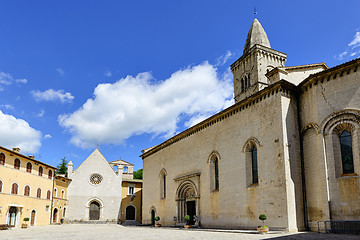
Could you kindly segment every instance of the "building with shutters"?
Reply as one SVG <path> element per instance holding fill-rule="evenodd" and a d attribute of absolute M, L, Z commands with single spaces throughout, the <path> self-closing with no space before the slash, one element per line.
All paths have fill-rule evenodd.
<path fill-rule="evenodd" d="M 52 194 L 54 174 L 56 168 L 34 159 L 33 155 L 27 156 L 21 154 L 19 148 L 14 148 L 10 150 L 0 146 L 0 224 L 7 224 L 11 227 L 20 228 L 23 223 L 25 223 L 24 218 L 29 218 L 29 220 L 26 224 L 33 226 L 38 226 L 50 224 L 52 200 Z"/>
<path fill-rule="evenodd" d="M 62 223 L 64 218 L 66 217 L 66 213 L 68 208 L 67 191 L 69 185 L 71 181 L 72 180 L 66 177 L 65 178 L 65 174 L 56 174 L 54 179 L 53 198 L 52 212 L 51 223 Z"/>
<path fill-rule="evenodd" d="M 143 224 L 154 223 L 154 216 L 160 216 L 160 223 L 166 226 L 185 225 L 185 215 L 191 215 L 194 224 L 206 227 L 245 228 L 252 229 L 261 224 L 257 217 L 261 214 L 267 214 L 266 224 L 272 229 L 292 231 L 304 229 L 317 230 L 317 222 L 328 220 L 360 220 L 360 140 L 360 58 L 331 68 L 324 63 L 302 65 L 289 67 L 285 66 L 287 55 L 272 48 L 265 32 L 259 21 L 255 19 L 252 24 L 247 36 L 242 56 L 231 65 L 234 81 L 234 94 L 235 104 L 158 145 L 142 151 L 143 167 Z"/>

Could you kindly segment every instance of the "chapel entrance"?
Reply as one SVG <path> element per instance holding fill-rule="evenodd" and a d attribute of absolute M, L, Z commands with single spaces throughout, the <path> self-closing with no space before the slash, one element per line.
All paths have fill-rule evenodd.
<path fill-rule="evenodd" d="M 100 218 L 100 204 L 98 202 L 94 201 L 91 204 L 90 202 L 89 218 L 89 220 L 99 220 Z"/>
<path fill-rule="evenodd" d="M 30 226 L 34 226 L 35 222 L 36 211 L 34 210 L 32 210 L 31 215 Z"/>
<path fill-rule="evenodd" d="M 17 208 L 15 207 L 10 207 L 9 212 L 9 226 L 11 227 L 15 227 L 16 222 Z"/>
<path fill-rule="evenodd" d="M 52 222 L 55 223 L 57 222 L 58 209 L 56 207 L 53 212 L 53 218 Z"/>
<path fill-rule="evenodd" d="M 195 224 L 194 220 L 194 216 L 196 216 L 196 205 L 195 201 L 187 201 L 186 204 L 186 211 L 188 216 L 189 214 L 190 218 L 190 225 L 194 225 Z"/>
<path fill-rule="evenodd" d="M 126 209 L 126 220 L 135 220 L 135 207 L 133 206 L 128 206 Z"/>

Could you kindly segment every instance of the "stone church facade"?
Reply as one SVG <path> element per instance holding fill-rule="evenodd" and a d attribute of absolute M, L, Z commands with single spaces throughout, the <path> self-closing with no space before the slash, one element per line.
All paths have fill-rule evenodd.
<path fill-rule="evenodd" d="M 196 216 L 194 224 L 209 227 L 254 228 L 262 223 L 257 219 L 260 214 L 267 214 L 266 224 L 272 229 L 295 231 L 305 229 L 317 230 L 317 222 L 324 220 L 360 220 L 360 143 L 360 76 L 359 72 L 360 58 L 329 69 L 324 63 L 285 67 L 287 55 L 271 48 L 269 40 L 259 21 L 255 19 L 249 31 L 242 56 L 230 66 L 234 77 L 234 90 L 235 104 L 226 109 L 154 147 L 143 150 L 143 224 L 153 223 L 154 216 L 160 216 L 160 223 L 164 225 L 184 224 L 185 215 Z"/>

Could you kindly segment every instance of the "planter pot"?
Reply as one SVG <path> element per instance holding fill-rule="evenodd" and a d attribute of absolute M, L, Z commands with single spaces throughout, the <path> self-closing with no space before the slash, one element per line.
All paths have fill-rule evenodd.
<path fill-rule="evenodd" d="M 159 223 L 155 224 L 155 227 L 161 227 L 161 224 L 157 224 Z"/>
<path fill-rule="evenodd" d="M 194 226 L 190 225 L 184 225 L 184 228 L 189 229 L 187 228 L 192 228 Z"/>
<path fill-rule="evenodd" d="M 267 227 L 257 227 L 258 232 L 262 234 L 266 234 L 269 230 L 269 228 Z"/>
<path fill-rule="evenodd" d="M 23 224 L 22 223 L 21 228 L 27 228 L 29 226 L 27 224 Z"/>

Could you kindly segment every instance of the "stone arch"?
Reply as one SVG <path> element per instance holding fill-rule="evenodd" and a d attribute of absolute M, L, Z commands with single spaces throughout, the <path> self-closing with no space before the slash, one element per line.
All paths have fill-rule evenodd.
<path fill-rule="evenodd" d="M 178 187 L 176 192 L 177 210 L 178 215 L 177 217 L 177 221 L 180 222 L 185 222 L 184 216 L 185 217 L 186 215 L 190 215 L 192 220 L 194 216 L 195 216 L 199 215 L 199 211 L 200 207 L 199 206 L 200 203 L 199 198 L 200 198 L 198 190 L 195 184 L 192 180 L 184 180 Z"/>
<path fill-rule="evenodd" d="M 151 223 L 151 225 L 155 225 L 156 208 L 153 206 L 152 206 L 149 211 Z"/>
<path fill-rule="evenodd" d="M 214 159 L 216 156 L 218 160 L 222 160 L 221 159 L 220 155 L 218 151 L 215 150 L 211 152 L 208 158 L 207 162 L 210 163 L 214 160 Z"/>
<path fill-rule="evenodd" d="M 304 135 L 306 131 L 310 129 L 314 129 L 318 134 L 320 133 L 320 129 L 318 124 L 312 122 L 307 124 L 301 129 L 301 134 Z"/>
<path fill-rule="evenodd" d="M 128 205 L 125 209 L 125 220 L 128 221 L 135 221 L 136 219 L 136 207 L 133 205 L 132 204 Z"/>
<path fill-rule="evenodd" d="M 242 148 L 242 152 L 244 153 L 250 148 L 248 147 L 252 147 L 254 144 L 257 148 L 261 147 L 260 141 L 256 138 L 254 137 L 252 137 L 248 139 L 245 143 Z"/>
<path fill-rule="evenodd" d="M 320 125 L 321 133 L 325 135 L 331 133 L 334 127 L 342 123 L 352 123 L 358 126 L 360 125 L 360 110 L 354 109 L 346 109 L 331 114 L 323 120 L 321 124 Z"/>
<path fill-rule="evenodd" d="M 87 216 L 89 216 L 89 220 L 100 220 L 102 215 L 103 208 L 104 206 L 103 201 L 101 201 L 101 199 L 94 197 L 89 200 L 86 205 L 87 209 Z"/>

